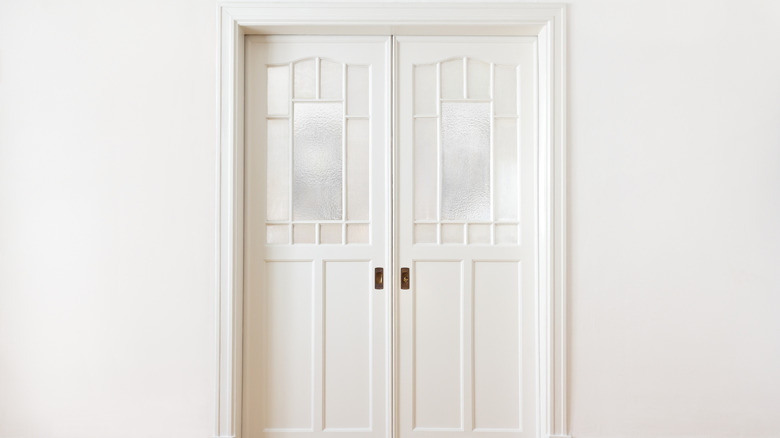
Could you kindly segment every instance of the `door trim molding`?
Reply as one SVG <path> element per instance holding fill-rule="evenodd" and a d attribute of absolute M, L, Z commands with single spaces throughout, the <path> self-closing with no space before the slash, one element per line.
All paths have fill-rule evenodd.
<path fill-rule="evenodd" d="M 304 29 L 310 33 L 401 34 L 445 34 L 455 27 L 477 34 L 526 35 L 538 38 L 539 74 L 538 78 L 539 96 L 537 197 L 538 207 L 537 229 L 538 285 L 537 291 L 538 373 L 537 379 L 538 437 L 568 436 L 567 331 L 567 250 L 566 71 L 566 6 L 561 4 L 514 3 L 309 3 L 230 1 L 217 3 L 217 77 L 216 220 L 215 349 L 214 438 L 239 437 L 241 420 L 243 277 L 243 214 L 244 148 L 243 105 L 244 35 L 298 33 Z"/>

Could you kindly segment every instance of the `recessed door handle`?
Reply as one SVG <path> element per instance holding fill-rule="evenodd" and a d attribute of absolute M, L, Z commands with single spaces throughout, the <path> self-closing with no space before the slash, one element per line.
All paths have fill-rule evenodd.
<path fill-rule="evenodd" d="M 406 290 L 410 289 L 410 272 L 409 268 L 405 267 L 401 269 L 401 289 Z"/>
<path fill-rule="evenodd" d="M 375 268 L 375 274 L 374 279 L 375 285 L 375 289 L 380 290 L 382 290 L 384 286 L 383 281 L 383 268 Z"/>

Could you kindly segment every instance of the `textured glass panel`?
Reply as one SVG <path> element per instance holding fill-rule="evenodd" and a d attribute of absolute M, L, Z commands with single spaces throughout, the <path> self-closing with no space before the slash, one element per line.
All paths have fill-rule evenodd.
<path fill-rule="evenodd" d="M 267 238 L 266 240 L 268 244 L 289 244 L 289 225 L 267 225 Z"/>
<path fill-rule="evenodd" d="M 294 224 L 293 227 L 293 243 L 298 244 L 311 244 L 315 243 L 316 232 L 315 230 L 316 224 Z"/>
<path fill-rule="evenodd" d="M 441 97 L 445 99 L 464 99 L 464 84 L 463 71 L 464 59 L 457 59 L 441 63 Z"/>
<path fill-rule="evenodd" d="M 453 220 L 490 220 L 490 103 L 476 103 L 444 102 L 442 106 L 442 218 Z"/>
<path fill-rule="evenodd" d="M 515 115 L 518 113 L 517 108 L 517 84 L 516 67 L 512 66 L 505 66 L 497 65 L 494 67 L 495 73 L 494 92 L 495 114 L 500 115 Z"/>
<path fill-rule="evenodd" d="M 468 99 L 490 99 L 490 65 L 484 62 L 472 59 L 468 59 L 467 77 L 468 89 Z"/>
<path fill-rule="evenodd" d="M 288 111 L 289 97 L 289 66 L 271 66 L 267 68 L 268 78 L 267 97 L 268 115 L 287 115 Z"/>
<path fill-rule="evenodd" d="M 289 155 L 289 119 L 273 119 L 267 121 L 267 193 L 266 202 L 267 204 L 267 220 L 289 220 L 289 185 L 290 178 Z"/>
<path fill-rule="evenodd" d="M 368 243 L 369 239 L 369 224 L 347 224 L 347 243 L 353 244 L 358 243 Z"/>
<path fill-rule="evenodd" d="M 415 243 L 437 243 L 437 224 L 415 224 Z"/>
<path fill-rule="evenodd" d="M 436 65 L 416 65 L 414 68 L 414 111 L 415 115 L 426 115 L 437 114 L 436 83 Z"/>
<path fill-rule="evenodd" d="M 487 224 L 470 224 L 468 230 L 468 240 L 470 244 L 490 244 L 491 240 L 491 225 Z"/>
<path fill-rule="evenodd" d="M 321 88 L 320 90 L 322 99 L 342 99 L 342 73 L 343 67 L 341 63 L 331 62 L 333 61 L 321 60 Z"/>
<path fill-rule="evenodd" d="M 369 68 L 366 66 L 348 66 L 347 71 L 347 114 L 351 116 L 369 116 Z"/>
<path fill-rule="evenodd" d="M 369 121 L 365 119 L 349 119 L 347 123 L 347 217 L 351 220 L 367 220 L 369 216 L 369 189 L 370 185 L 369 176 L 370 171 L 369 162 Z"/>
<path fill-rule="evenodd" d="M 333 220 L 342 218 L 342 158 L 343 116 L 341 103 L 296 103 L 294 107 L 293 170 L 293 216 L 295 220 Z"/>
<path fill-rule="evenodd" d="M 495 224 L 495 240 L 496 244 L 518 244 L 518 226 L 515 224 Z"/>
<path fill-rule="evenodd" d="M 421 118 L 414 120 L 414 214 L 415 220 L 437 220 L 437 120 L 432 118 Z"/>
<path fill-rule="evenodd" d="M 294 98 L 315 98 L 315 60 L 311 59 L 298 62 L 294 65 Z"/>
<path fill-rule="evenodd" d="M 338 244 L 342 243 L 342 224 L 322 224 L 320 230 L 320 242 L 323 244 Z"/>
<path fill-rule="evenodd" d="M 464 224 L 441 224 L 441 235 L 442 243 L 449 244 L 464 244 Z"/>
<path fill-rule="evenodd" d="M 496 218 L 500 220 L 516 220 L 518 216 L 518 183 L 519 179 L 518 170 L 517 118 L 497 118 L 494 123 L 495 136 L 494 143 L 494 151 L 495 157 L 494 162 Z"/>

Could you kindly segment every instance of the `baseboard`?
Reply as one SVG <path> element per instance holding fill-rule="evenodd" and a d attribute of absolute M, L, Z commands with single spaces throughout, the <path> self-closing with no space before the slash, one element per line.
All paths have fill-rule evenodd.
<path fill-rule="evenodd" d="M 570 435 L 549 435 L 548 438 L 574 438 Z M 215 435 L 211 438 L 235 438 L 235 435 Z"/>

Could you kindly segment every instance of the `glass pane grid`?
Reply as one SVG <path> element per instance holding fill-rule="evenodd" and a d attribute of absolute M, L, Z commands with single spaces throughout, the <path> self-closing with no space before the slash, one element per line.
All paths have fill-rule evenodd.
<path fill-rule="evenodd" d="M 415 123 L 414 140 L 414 209 L 414 244 L 518 245 L 519 241 L 519 160 L 517 144 L 519 140 L 518 81 L 518 67 L 489 63 L 467 57 L 449 59 L 433 64 L 421 64 L 413 66 L 414 97 L 413 116 Z M 436 132 L 417 124 L 430 119 Z M 482 170 L 470 175 L 475 167 Z M 457 156 L 460 151 L 466 155 Z"/>
<path fill-rule="evenodd" d="M 295 245 L 321 245 L 370 244 L 370 223 L 329 223 L 325 224 L 309 223 L 285 223 L 283 224 L 266 224 L 266 244 L 271 245 L 287 245 L 291 243 Z"/>
<path fill-rule="evenodd" d="M 267 175 L 277 175 L 273 180 L 269 177 L 267 185 L 266 243 L 271 244 L 340 245 L 370 243 L 370 204 L 368 188 L 370 184 L 369 151 L 369 98 L 370 68 L 366 65 L 349 65 L 329 59 L 315 57 L 284 64 L 267 64 L 268 82 L 267 124 L 278 123 L 287 131 L 282 135 L 279 128 L 269 129 Z M 279 175 L 286 175 L 286 182 L 279 179 Z"/>
<path fill-rule="evenodd" d="M 430 245 L 449 244 L 484 245 L 519 245 L 519 222 L 448 222 L 444 223 L 438 222 L 415 222 L 414 229 L 414 244 Z"/>

